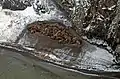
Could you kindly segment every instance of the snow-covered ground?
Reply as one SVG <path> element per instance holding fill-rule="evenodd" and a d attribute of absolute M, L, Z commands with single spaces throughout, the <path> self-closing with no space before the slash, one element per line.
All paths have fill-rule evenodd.
<path fill-rule="evenodd" d="M 19 11 L 21 10 L 15 11 L 14 11 L 6 9 L 2 9 L 1 5 L 0 7 L 0 42 L 15 42 L 17 38 L 21 34 L 22 30 L 26 28 L 26 25 L 32 22 L 36 21 L 51 20 L 51 19 L 56 21 L 64 23 L 67 26 L 71 26 L 71 24 L 65 17 L 61 11 L 57 10 L 57 6 L 51 4 L 54 4 L 51 2 L 47 3 L 43 3 L 45 4 L 41 3 L 44 5 L 46 4 L 49 10 L 49 12 L 43 13 L 36 14 L 35 8 L 32 7 L 36 7 L 38 6 L 34 3 L 31 7 L 27 7 L 25 10 Z M 45 0 L 47 1 L 49 0 Z M 36 3 L 36 0 L 35 1 Z"/>

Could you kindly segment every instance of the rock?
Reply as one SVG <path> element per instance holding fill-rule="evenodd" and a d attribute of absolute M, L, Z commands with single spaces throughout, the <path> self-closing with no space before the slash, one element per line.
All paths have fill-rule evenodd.
<path fill-rule="evenodd" d="M 56 0 L 58 1 L 54 0 L 61 6 L 61 9 L 62 7 L 65 12 L 66 10 L 67 18 L 68 16 L 71 21 L 74 28 L 76 28 L 75 30 L 79 32 L 78 33 L 82 34 L 81 30 L 83 25 L 82 22 L 85 15 L 84 16 L 85 12 L 83 6 L 85 5 L 82 5 L 82 2 L 86 2 L 88 0 Z M 74 26 L 75 26 L 76 27 L 74 27 Z"/>
<path fill-rule="evenodd" d="M 118 45 L 117 45 L 115 50 L 116 54 L 115 52 L 116 56 L 115 54 L 117 62 L 118 63 L 120 64 L 120 44 Z"/>
<path fill-rule="evenodd" d="M 48 12 L 49 14 L 48 4 L 46 0 L 36 0 L 33 5 L 33 7 L 36 12 L 36 13 L 40 15 L 41 13 L 45 13 Z"/>
<path fill-rule="evenodd" d="M 113 27 L 115 30 L 117 27 L 115 29 L 112 25 L 111 27 L 112 22 L 115 16 L 116 16 L 116 12 L 117 8 L 116 9 L 117 4 L 117 0 L 112 1 L 114 0 L 94 0 L 90 2 L 92 3 L 91 4 L 90 8 L 88 8 L 87 12 L 87 16 L 86 14 L 83 24 L 84 22 L 83 28 L 86 36 L 88 36 L 90 38 L 94 38 L 103 40 L 107 41 L 110 46 L 113 46 L 111 42 L 115 39 L 114 38 L 111 34 L 109 38 L 109 36 L 110 28 Z M 111 7 L 114 6 L 116 7 L 111 8 L 114 10 L 107 10 Z"/>
<path fill-rule="evenodd" d="M 2 8 L 4 9 L 17 10 L 23 10 L 27 8 L 27 6 L 31 6 L 31 4 L 32 0 L 4 0 L 0 3 L 2 4 Z"/>
<path fill-rule="evenodd" d="M 115 51 L 120 54 L 120 45 L 117 45 L 116 50 Z"/>

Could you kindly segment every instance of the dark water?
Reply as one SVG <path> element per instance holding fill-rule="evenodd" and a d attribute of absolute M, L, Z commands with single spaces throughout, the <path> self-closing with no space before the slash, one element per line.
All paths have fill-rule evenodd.
<path fill-rule="evenodd" d="M 38 66 L 34 66 L 34 61 L 33 61 L 30 59 L 23 56 L 19 54 L 14 51 L 7 50 L 2 48 L 0 48 L 0 63 L 1 61 L 0 68 L 0 79 L 60 79 L 62 78 L 57 75 L 43 68 Z"/>
<path fill-rule="evenodd" d="M 8 49 L 0 48 L 0 62 L 1 60 L 0 69 L 0 79 L 62 79 L 60 78 L 67 79 L 79 79 L 79 78 L 80 75 L 76 73 L 76 75 L 74 72 L 70 72 L 59 68 L 57 70 L 57 66 L 55 69 L 54 66 L 50 66 L 50 65 L 41 61 L 38 62 L 27 57 L 25 57 L 21 55 L 15 51 Z M 83 77 L 81 76 L 80 78 L 85 79 L 87 79 L 87 77 L 83 76 Z"/>

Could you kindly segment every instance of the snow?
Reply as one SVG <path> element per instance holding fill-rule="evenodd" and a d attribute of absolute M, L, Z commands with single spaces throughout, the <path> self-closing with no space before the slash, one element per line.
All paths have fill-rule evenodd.
<path fill-rule="evenodd" d="M 84 30 L 89 31 L 91 27 L 90 24 L 89 26 L 84 29 Z"/>
<path fill-rule="evenodd" d="M 111 54 L 107 51 L 94 45 L 90 45 L 88 42 L 87 47 L 84 48 L 84 52 L 86 52 L 82 60 L 81 60 L 78 58 L 77 60 L 79 64 L 76 64 L 76 66 L 83 69 L 93 70 L 97 71 L 96 70 L 100 71 L 99 70 L 107 71 L 111 71 L 118 72 L 119 70 L 120 69 L 117 70 L 110 66 L 114 63 L 113 60 L 114 58 L 112 54 Z"/>
<path fill-rule="evenodd" d="M 55 55 L 51 54 L 49 54 L 49 57 L 52 59 L 59 61 L 61 61 L 61 59 L 57 58 Z"/>
<path fill-rule="evenodd" d="M 0 41 L 4 41 L 5 42 L 9 40 L 9 41 L 12 40 L 10 41 L 15 40 L 15 37 L 11 35 L 13 35 L 13 31 L 15 30 L 12 30 L 16 27 L 11 27 L 11 24 L 12 20 L 17 19 L 14 17 L 11 18 L 9 15 L 5 15 L 4 11 L 2 10 L 0 10 Z M 8 39 L 11 38 L 12 37 L 12 39 Z"/>
<path fill-rule="evenodd" d="M 113 10 L 114 7 L 115 9 L 116 5 L 114 5 L 110 7 L 109 6 L 108 10 Z"/>
<path fill-rule="evenodd" d="M 6 9 L 3 10 L 1 6 L 0 9 L 0 42 L 15 42 L 17 38 L 18 36 L 19 38 L 19 36 L 23 30 L 24 29 L 26 28 L 26 25 L 35 21 L 38 21 L 51 20 L 51 19 L 62 22 L 66 25 L 68 26 L 72 26 L 70 22 L 68 20 L 62 13 L 61 11 L 57 10 L 56 6 L 53 7 L 55 8 L 48 13 L 49 12 L 47 12 L 43 14 L 38 15 L 33 8 L 33 6 L 29 7 L 28 6 L 25 10 L 21 11 L 14 11 Z M 52 5 L 48 7 L 54 6 Z"/>

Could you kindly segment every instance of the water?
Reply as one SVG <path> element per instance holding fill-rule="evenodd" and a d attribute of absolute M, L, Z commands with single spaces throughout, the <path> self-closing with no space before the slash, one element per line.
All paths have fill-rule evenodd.
<path fill-rule="evenodd" d="M 34 62 L 30 59 L 23 56 L 19 54 L 14 51 L 11 51 L 6 49 L 0 48 L 0 63 L 1 61 L 0 70 L 0 79 L 58 79 L 62 78 L 57 75 L 41 67 L 37 66 L 33 66 L 34 64 Z"/>

